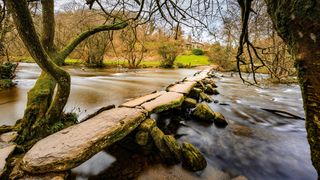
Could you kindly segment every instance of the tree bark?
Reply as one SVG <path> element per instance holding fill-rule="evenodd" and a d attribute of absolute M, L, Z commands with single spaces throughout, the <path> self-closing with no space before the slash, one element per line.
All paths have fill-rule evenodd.
<path fill-rule="evenodd" d="M 304 104 L 304 108 L 306 116 L 306 126 L 308 141 L 310 145 L 312 163 L 320 177 L 320 77 L 320 2 L 317 0 L 265 0 L 268 7 L 268 12 L 279 35 L 289 46 L 290 52 L 294 57 L 296 66 Z"/>
<path fill-rule="evenodd" d="M 99 32 L 112 30 L 116 30 L 124 28 L 128 25 L 127 22 L 122 22 L 111 24 L 98 26 L 82 33 L 76 37 L 64 48 L 59 53 L 54 45 L 55 29 L 54 6 L 54 0 L 41 0 L 42 8 L 42 26 L 41 41 L 38 36 L 33 23 L 27 4 L 27 0 L 9 0 L 8 6 L 13 16 L 13 18 L 19 34 L 30 54 L 42 70 L 41 74 L 33 88 L 28 93 L 28 98 L 27 107 L 25 111 L 23 119 L 16 124 L 17 129 L 20 135 L 16 142 L 19 144 L 26 144 L 30 145 L 29 141 L 35 142 L 35 140 L 45 137 L 57 129 L 54 125 L 61 123 L 61 116 L 68 99 L 70 91 L 70 75 L 58 66 L 63 65 L 64 61 L 71 52 L 82 42 L 89 37 Z M 58 90 L 54 93 L 56 88 Z"/>

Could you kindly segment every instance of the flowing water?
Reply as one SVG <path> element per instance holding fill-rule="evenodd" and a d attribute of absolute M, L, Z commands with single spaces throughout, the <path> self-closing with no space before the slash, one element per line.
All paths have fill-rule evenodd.
<path fill-rule="evenodd" d="M 193 173 L 186 172 L 179 166 L 166 167 L 158 164 L 146 168 L 134 167 L 139 170 L 139 179 L 226 179 L 240 175 L 244 175 L 249 179 L 293 179 L 310 180 L 317 179 L 316 172 L 311 164 L 309 147 L 304 126 L 305 121 L 299 118 L 287 117 L 264 110 L 271 109 L 285 111 L 300 117 L 304 116 L 300 91 L 298 85 L 274 85 L 270 87 L 262 88 L 244 85 L 237 77 L 231 77 L 224 73 L 216 81 L 221 94 L 212 97 L 220 103 L 208 103 L 214 110 L 222 113 L 230 123 L 226 128 L 218 128 L 213 125 L 204 124 L 191 120 L 182 118 L 175 132 L 180 142 L 187 141 L 197 146 L 204 154 L 208 162 L 208 166 L 203 172 Z M 80 113 L 80 119 L 93 112 L 103 106 L 114 104 L 118 105 L 131 98 L 162 89 L 168 85 L 193 74 L 198 70 L 174 69 L 176 70 L 147 69 L 128 71 L 121 69 L 87 69 L 65 68 L 72 74 L 72 89 L 70 99 L 66 108 L 67 112 L 71 110 Z M 31 88 L 39 74 L 39 68 L 32 64 L 20 64 L 17 75 L 17 86 L 8 90 L 0 92 L 0 124 L 14 124 L 15 120 L 21 118 L 26 102 L 26 93 Z M 118 161 L 115 157 L 102 151 L 78 167 L 72 170 L 74 179 L 104 179 L 106 173 L 110 173 L 107 168 Z M 154 115 L 154 117 L 167 125 L 176 117 L 172 115 Z M 130 156 L 126 164 L 130 164 L 138 160 Z M 129 176 L 122 179 L 130 179 L 133 177 Z M 120 172 L 126 169 L 120 167 Z"/>

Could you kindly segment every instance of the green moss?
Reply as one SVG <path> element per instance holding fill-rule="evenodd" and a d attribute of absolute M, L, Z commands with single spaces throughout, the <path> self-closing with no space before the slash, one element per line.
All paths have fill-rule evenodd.
<path fill-rule="evenodd" d="M 199 171 L 204 169 L 207 165 L 207 163 L 204 157 L 198 149 L 191 144 L 189 143 L 184 142 L 182 146 L 182 150 L 183 166 L 192 171 Z"/>
<path fill-rule="evenodd" d="M 205 103 L 201 103 L 196 106 L 196 107 L 192 112 L 192 116 L 196 118 L 197 119 L 209 122 L 213 122 L 214 118 L 215 118 L 215 114 L 209 106 Z"/>

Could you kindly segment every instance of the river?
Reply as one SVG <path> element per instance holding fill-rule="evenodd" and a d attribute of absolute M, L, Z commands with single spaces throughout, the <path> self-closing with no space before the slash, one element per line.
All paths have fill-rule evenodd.
<path fill-rule="evenodd" d="M 261 88 L 253 86 L 245 86 L 238 77 L 225 73 L 219 75 L 217 81 L 218 89 L 222 94 L 212 97 L 220 103 L 208 103 L 213 109 L 222 113 L 230 123 L 226 128 L 218 128 L 213 125 L 202 124 L 186 118 L 170 115 L 153 115 L 158 121 L 162 121 L 167 128 L 175 118 L 180 118 L 179 123 L 174 132 L 179 138 L 178 142 L 187 141 L 197 146 L 204 154 L 208 162 L 208 166 L 203 172 L 191 173 L 184 171 L 180 165 L 169 167 L 157 164 L 148 166 L 146 168 L 130 167 L 139 169 L 134 177 L 144 179 L 226 179 L 240 175 L 244 175 L 249 179 L 289 179 L 310 180 L 317 179 L 316 172 L 311 164 L 309 147 L 304 126 L 304 120 L 284 117 L 262 109 L 274 109 L 289 112 L 300 117 L 304 116 L 300 91 L 298 85 L 274 85 L 270 87 Z M 65 67 L 72 76 L 72 88 L 70 98 L 65 111 L 73 111 L 79 114 L 80 119 L 104 106 L 112 104 L 118 105 L 129 99 L 158 90 L 164 89 L 169 84 L 182 79 L 195 73 L 197 69 L 176 69 L 172 70 L 154 69 L 129 70 L 121 69 L 89 69 L 71 68 Z M 16 80 L 18 84 L 13 88 L 0 92 L 0 123 L 10 125 L 22 116 L 26 101 L 27 91 L 31 88 L 40 72 L 39 68 L 35 65 L 21 63 L 18 68 Z M 110 176 L 109 166 L 117 162 L 116 158 L 103 151 L 98 154 L 80 166 L 72 170 L 74 179 L 104 179 Z M 132 179 L 131 175 L 120 179 Z M 127 167 L 120 167 L 121 171 L 125 171 Z M 132 155 L 134 161 L 140 161 Z"/>

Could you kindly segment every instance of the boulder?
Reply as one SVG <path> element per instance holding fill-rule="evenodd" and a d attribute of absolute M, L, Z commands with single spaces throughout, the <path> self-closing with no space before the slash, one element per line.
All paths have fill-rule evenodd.
<path fill-rule="evenodd" d="M 198 100 L 199 100 L 200 96 L 200 93 L 203 91 L 199 88 L 193 88 L 189 94 L 188 93 L 188 97 Z"/>
<path fill-rule="evenodd" d="M 190 98 L 185 98 L 185 99 L 182 105 L 182 108 L 186 108 L 184 109 L 189 108 L 194 108 L 196 106 L 197 102 L 197 100 Z"/>
<path fill-rule="evenodd" d="M 184 95 L 180 93 L 172 92 L 167 92 L 165 93 L 153 100 L 145 103 L 141 105 L 142 107 L 150 113 L 157 113 L 173 108 L 179 107 L 181 106 L 184 99 Z"/>
<path fill-rule="evenodd" d="M 217 86 L 214 81 L 213 79 L 209 78 L 204 78 L 206 79 L 202 80 L 203 83 L 207 85 L 210 84 L 213 88 L 217 88 Z"/>
<path fill-rule="evenodd" d="M 115 108 L 103 112 L 92 118 L 82 123 L 74 125 L 51 135 L 37 142 L 24 156 L 21 163 L 21 168 L 26 171 L 32 173 L 60 172 L 71 169 L 77 166 L 87 160 L 95 154 L 110 145 L 122 139 L 136 128 L 146 117 L 146 113 L 143 109 L 127 108 Z"/>
<path fill-rule="evenodd" d="M 183 166 L 192 171 L 199 171 L 204 169 L 207 165 L 207 163 L 204 157 L 198 149 L 191 144 L 189 143 L 184 142 L 182 145 L 182 152 Z"/>
<path fill-rule="evenodd" d="M 0 135 L 0 141 L 3 142 L 12 142 L 17 138 L 18 134 L 17 132 L 13 131 L 12 132 L 8 132 Z"/>
<path fill-rule="evenodd" d="M 181 156 L 181 150 L 179 145 L 175 138 L 171 135 L 165 135 L 164 138 L 164 140 L 171 153 L 174 157 L 176 162 L 180 162 L 182 157 Z"/>
<path fill-rule="evenodd" d="M 18 179 L 19 180 L 62 180 L 67 179 L 68 173 L 66 172 L 61 172 L 57 173 L 50 173 L 35 175 L 26 175 Z"/>
<path fill-rule="evenodd" d="M 191 112 L 192 116 L 196 118 L 197 119 L 208 122 L 213 122 L 215 118 L 215 112 L 205 103 L 201 103 L 197 105 L 195 109 Z"/>
<path fill-rule="evenodd" d="M 218 90 L 216 89 L 213 90 L 213 95 L 217 95 L 220 94 Z"/>
<path fill-rule="evenodd" d="M 139 126 L 138 129 L 149 132 L 153 129 L 152 128 L 156 126 L 156 120 L 149 118 L 148 118 L 142 122 Z"/>
<path fill-rule="evenodd" d="M 212 102 L 213 100 L 211 97 L 203 92 L 201 92 L 200 95 L 200 99 L 203 101 L 208 102 Z"/>
<path fill-rule="evenodd" d="M 16 147 L 16 145 L 11 143 L 0 142 L 0 178 L 6 169 L 6 159 L 12 154 Z"/>
<path fill-rule="evenodd" d="M 210 95 L 213 95 L 215 93 L 215 89 L 210 85 L 212 84 L 207 84 L 205 87 L 205 88 L 204 92 Z"/>
<path fill-rule="evenodd" d="M 214 120 L 215 125 L 219 126 L 224 127 L 228 125 L 228 123 L 223 115 L 219 112 L 214 112 L 215 115 Z"/>
<path fill-rule="evenodd" d="M 169 164 L 173 164 L 176 163 L 176 160 L 174 156 L 171 152 L 166 143 L 164 139 L 165 135 L 164 134 L 158 127 L 154 127 L 151 132 L 151 135 L 154 141 L 155 146 L 156 146 L 159 151 L 162 158 L 165 162 Z"/>

